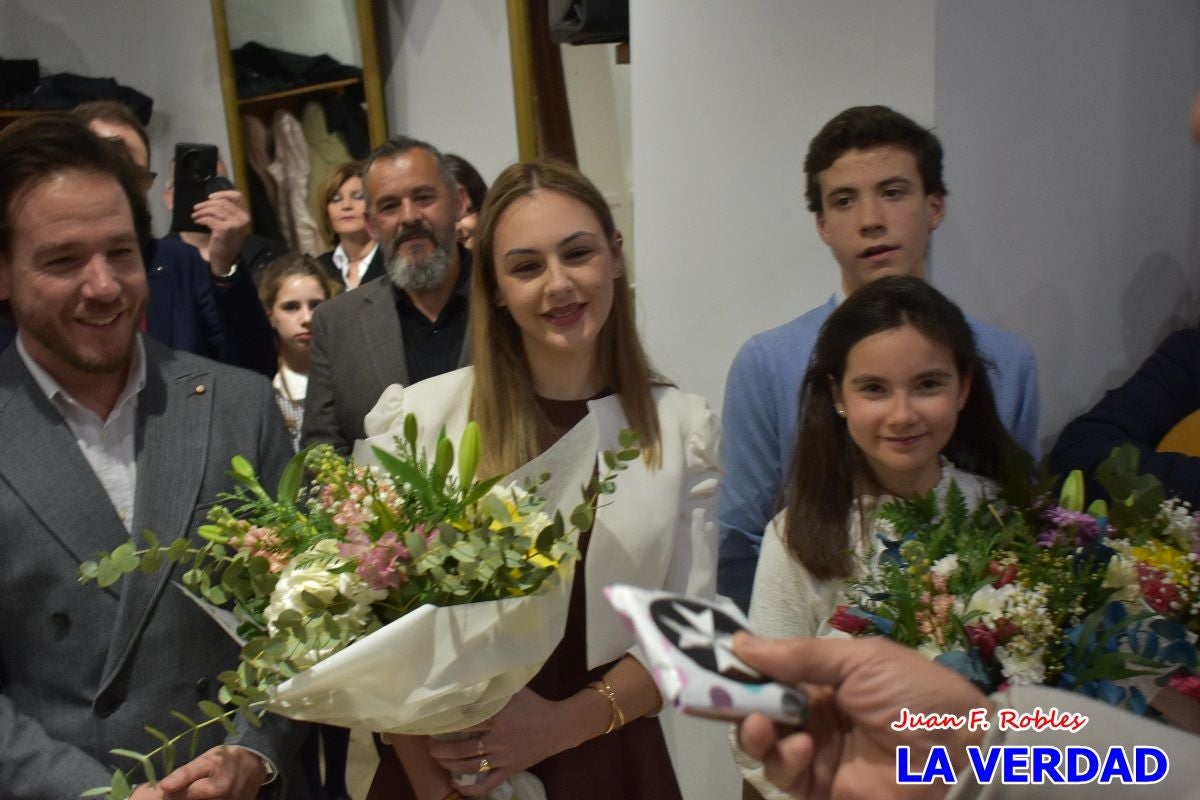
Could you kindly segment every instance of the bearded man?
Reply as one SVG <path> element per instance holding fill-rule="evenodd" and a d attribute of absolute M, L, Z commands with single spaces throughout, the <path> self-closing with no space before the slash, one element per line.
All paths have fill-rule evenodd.
<path fill-rule="evenodd" d="M 466 342 L 470 253 L 456 243 L 455 224 L 465 213 L 470 200 L 458 185 L 440 151 L 426 142 L 399 135 L 374 150 L 364 166 L 363 181 L 367 197 L 367 226 L 379 243 L 388 274 L 319 305 L 312 321 L 311 362 L 303 425 L 303 441 L 330 443 L 341 453 L 349 454 L 355 440 L 364 437 L 363 419 L 389 384 L 409 385 L 468 364 Z"/>

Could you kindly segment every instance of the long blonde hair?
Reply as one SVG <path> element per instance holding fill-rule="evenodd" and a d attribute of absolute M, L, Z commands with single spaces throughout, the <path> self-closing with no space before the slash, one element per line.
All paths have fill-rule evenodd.
<path fill-rule="evenodd" d="M 481 211 L 471 283 L 470 310 L 471 342 L 475 381 L 469 414 L 479 423 L 484 440 L 484 464 L 489 473 L 508 472 L 538 455 L 536 407 L 531 376 L 520 330 L 508 310 L 495 304 L 498 293 L 494 247 L 499 219 L 512 203 L 538 189 L 557 191 L 585 204 L 596 216 L 609 243 L 616 232 L 610 208 L 594 185 L 574 168 L 561 162 L 541 160 L 514 164 L 504 170 L 490 187 Z M 615 278 L 612 309 L 597 338 L 598 366 L 606 386 L 616 393 L 630 426 L 639 433 L 644 459 L 652 468 L 660 465 L 660 423 L 650 388 L 667 382 L 654 372 L 643 350 L 636 328 L 634 304 L 626 275 Z"/>

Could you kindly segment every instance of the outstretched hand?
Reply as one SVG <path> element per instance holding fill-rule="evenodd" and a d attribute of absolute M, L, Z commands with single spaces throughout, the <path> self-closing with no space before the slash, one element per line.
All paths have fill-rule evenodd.
<path fill-rule="evenodd" d="M 767 779 L 796 798 L 835 798 L 940 797 L 947 789 L 945 785 L 898 786 L 896 782 L 896 747 L 910 746 L 912 763 L 923 764 L 933 745 L 945 746 L 956 768 L 966 763 L 965 746 L 982 742 L 983 730 L 895 731 L 890 727 L 905 707 L 913 714 L 928 713 L 968 715 L 974 707 L 991 707 L 990 701 L 964 678 L 908 649 L 884 639 L 799 638 L 787 640 L 769 640 L 738 633 L 734 645 L 735 653 L 750 665 L 777 680 L 805 688 L 813 705 L 803 731 L 782 730 L 762 714 L 752 714 L 741 723 L 738 740 L 743 752 L 763 762 Z"/>

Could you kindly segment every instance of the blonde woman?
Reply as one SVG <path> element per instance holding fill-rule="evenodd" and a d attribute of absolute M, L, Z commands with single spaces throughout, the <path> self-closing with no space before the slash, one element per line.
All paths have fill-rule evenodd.
<path fill-rule="evenodd" d="M 649 672 L 633 651 L 633 637 L 601 596 L 604 586 L 619 581 L 705 596 L 714 592 L 718 422 L 702 399 L 678 390 L 653 372 L 638 337 L 619 233 L 601 195 L 583 175 L 562 164 L 538 162 L 509 166 L 493 184 L 482 209 L 470 303 L 474 366 L 405 388 L 391 386 L 367 419 L 368 444 L 387 446 L 409 411 L 430 431 L 444 425 L 453 440 L 469 418 L 477 420 L 483 431 L 486 473 L 505 473 L 535 457 L 587 415 L 596 417 L 602 448 L 614 447 L 622 428 L 641 432 L 643 457 L 620 476 L 616 494 L 598 511 L 593 528 L 581 537 L 582 567 L 577 569 L 565 637 L 541 671 L 502 711 L 459 743 L 400 736 L 393 746 L 403 768 L 385 758 L 371 796 L 423 800 L 483 796 L 516 772 L 528 769 L 542 780 L 549 800 L 640 797 L 680 798 L 656 712 L 662 703 Z M 453 783 L 451 774 L 477 774 L 472 787 Z"/>
<path fill-rule="evenodd" d="M 317 257 L 318 262 L 336 282 L 348 289 L 354 289 L 362 284 L 386 274 L 382 254 L 366 225 L 366 199 L 361 173 L 362 163 L 357 161 L 342 163 L 330 171 L 322 185 L 320 212 L 321 229 L 325 239 L 334 245 L 334 249 Z"/>

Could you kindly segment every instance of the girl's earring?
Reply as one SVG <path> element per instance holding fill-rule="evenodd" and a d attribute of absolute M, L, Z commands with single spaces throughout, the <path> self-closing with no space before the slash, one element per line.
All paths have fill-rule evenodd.
<path fill-rule="evenodd" d="M 844 407 L 837 407 L 836 412 L 838 416 L 844 419 L 846 418 L 846 411 Z"/>

